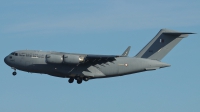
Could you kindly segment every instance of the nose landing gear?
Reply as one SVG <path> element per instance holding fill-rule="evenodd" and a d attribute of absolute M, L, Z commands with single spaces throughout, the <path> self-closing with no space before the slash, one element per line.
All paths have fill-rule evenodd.
<path fill-rule="evenodd" d="M 17 75 L 17 72 L 13 72 L 13 74 L 12 72 L 13 76 Z"/>
<path fill-rule="evenodd" d="M 14 67 L 11 68 L 15 70 L 14 71 L 12 74 L 13 76 L 17 75 L 16 68 L 12 68 Z"/>

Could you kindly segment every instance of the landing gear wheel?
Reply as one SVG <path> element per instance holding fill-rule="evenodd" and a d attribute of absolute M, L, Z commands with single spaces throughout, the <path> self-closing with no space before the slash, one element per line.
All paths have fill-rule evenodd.
<path fill-rule="evenodd" d="M 81 84 L 82 82 L 82 78 L 80 76 L 76 76 L 75 79 L 76 79 L 78 84 Z"/>
<path fill-rule="evenodd" d="M 14 76 L 17 74 L 16 69 L 17 68 L 12 67 L 10 68 L 14 69 L 14 72 L 11 74 Z"/>
<path fill-rule="evenodd" d="M 78 82 L 76 83 L 81 84 L 82 83 L 82 79 L 76 81 Z"/>
<path fill-rule="evenodd" d="M 88 81 L 90 79 L 88 77 L 84 77 L 83 79 L 84 81 Z"/>
<path fill-rule="evenodd" d="M 73 83 L 74 82 L 74 78 L 70 78 L 68 81 L 69 83 Z"/>
<path fill-rule="evenodd" d="M 17 73 L 18 72 L 15 72 L 11 73 L 15 76 Z"/>

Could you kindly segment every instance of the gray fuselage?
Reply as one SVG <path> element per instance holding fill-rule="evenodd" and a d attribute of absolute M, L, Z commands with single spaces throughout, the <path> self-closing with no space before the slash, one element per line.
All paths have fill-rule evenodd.
<path fill-rule="evenodd" d="M 89 77 L 90 79 L 99 78 L 112 77 L 125 75 L 140 72 L 151 70 L 155 70 L 156 69 L 171 66 L 169 65 L 156 60 L 132 57 L 116 57 L 115 60 L 111 61 L 103 62 L 99 61 L 91 63 L 67 64 L 69 63 L 48 63 L 47 60 L 47 55 L 52 55 L 50 54 L 56 55 L 60 55 L 62 56 L 70 53 L 56 52 L 37 51 L 31 50 L 21 50 L 12 53 L 6 57 L 5 58 L 4 60 L 6 64 L 12 67 L 12 68 L 24 71 L 34 73 L 49 74 L 49 75 L 58 77 L 67 78 L 79 76 L 80 77 Z M 74 54 L 72 55 L 77 55 L 86 56 L 85 54 Z"/>

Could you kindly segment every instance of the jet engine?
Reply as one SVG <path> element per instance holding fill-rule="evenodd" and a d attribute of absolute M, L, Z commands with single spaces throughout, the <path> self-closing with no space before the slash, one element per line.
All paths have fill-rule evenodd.
<path fill-rule="evenodd" d="M 55 64 L 59 64 L 63 63 L 63 55 L 49 54 L 47 55 L 46 56 L 46 62 L 49 63 Z"/>
<path fill-rule="evenodd" d="M 64 57 L 63 62 L 67 64 L 79 64 L 79 63 L 84 61 L 84 56 L 76 55 L 71 54 L 67 54 L 62 57 Z"/>

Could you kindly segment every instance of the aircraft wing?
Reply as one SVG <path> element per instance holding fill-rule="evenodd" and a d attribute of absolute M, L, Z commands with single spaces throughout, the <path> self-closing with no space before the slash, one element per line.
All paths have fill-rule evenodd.
<path fill-rule="evenodd" d="M 122 55 L 86 55 L 86 57 L 84 59 L 84 63 L 103 63 L 110 62 L 114 61 L 116 57 L 127 57 L 129 53 L 131 46 L 129 46 L 124 52 Z"/>
<path fill-rule="evenodd" d="M 116 57 L 121 57 L 117 55 L 86 55 L 85 60 L 84 58 L 84 63 L 103 63 L 110 62 L 114 61 Z"/>

